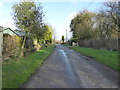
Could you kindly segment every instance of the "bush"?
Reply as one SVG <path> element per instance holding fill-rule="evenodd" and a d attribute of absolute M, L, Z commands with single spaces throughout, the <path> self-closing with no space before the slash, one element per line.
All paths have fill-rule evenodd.
<path fill-rule="evenodd" d="M 18 56 L 19 50 L 21 46 L 21 44 L 22 38 L 17 36 L 12 36 L 5 34 L 3 37 L 3 55 L 4 59 L 7 58 L 16 58 L 14 57 Z"/>
<path fill-rule="evenodd" d="M 107 40 L 102 40 L 98 39 L 100 40 L 93 39 L 89 39 L 87 40 L 79 41 L 79 46 L 84 47 L 92 48 L 101 49 L 105 49 L 115 51 L 119 50 L 118 49 L 117 46 L 118 48 L 118 40 L 116 39 L 110 39 L 109 41 Z"/>

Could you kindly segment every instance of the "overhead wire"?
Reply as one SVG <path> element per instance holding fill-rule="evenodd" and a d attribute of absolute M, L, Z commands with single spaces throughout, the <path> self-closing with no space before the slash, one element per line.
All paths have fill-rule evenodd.
<path fill-rule="evenodd" d="M 92 0 L 88 6 L 89 7 L 84 8 L 86 9 L 90 7 L 93 3 L 95 0 Z"/>

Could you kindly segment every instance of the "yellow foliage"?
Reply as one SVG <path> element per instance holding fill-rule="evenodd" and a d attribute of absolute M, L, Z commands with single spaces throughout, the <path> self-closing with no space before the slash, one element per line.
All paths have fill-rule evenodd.
<path fill-rule="evenodd" d="M 21 46 L 22 38 L 23 37 L 15 36 L 14 37 L 16 44 L 16 46 L 20 47 Z"/>

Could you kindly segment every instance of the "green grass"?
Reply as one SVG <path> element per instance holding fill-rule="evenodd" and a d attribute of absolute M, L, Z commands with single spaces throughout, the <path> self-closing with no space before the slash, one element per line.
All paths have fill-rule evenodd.
<path fill-rule="evenodd" d="M 88 55 L 86 56 L 91 56 L 97 61 L 110 67 L 116 70 L 119 70 L 120 72 L 120 68 L 118 68 L 118 52 L 105 50 L 100 50 L 91 48 L 87 48 L 75 47 L 71 46 L 73 47 L 69 47 L 72 49 L 83 54 Z"/>
<path fill-rule="evenodd" d="M 2 87 L 5 88 L 19 88 L 25 81 L 26 83 L 26 81 L 36 70 L 45 60 L 51 53 L 53 51 L 54 45 L 48 47 L 46 47 L 38 51 L 36 51 L 36 52 L 25 57 L 20 59 L 21 60 L 14 61 L 16 60 L 11 60 L 3 62 L 2 73 Z"/>

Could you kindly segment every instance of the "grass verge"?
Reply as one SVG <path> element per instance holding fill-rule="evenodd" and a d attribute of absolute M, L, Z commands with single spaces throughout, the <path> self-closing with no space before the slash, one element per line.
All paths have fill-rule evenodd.
<path fill-rule="evenodd" d="M 50 45 L 52 46 L 46 47 L 38 51 L 36 51 L 36 52 L 25 57 L 20 59 L 21 60 L 13 61 L 11 60 L 3 62 L 2 73 L 2 88 L 18 88 L 32 75 L 36 70 L 45 60 L 51 53 L 53 51 L 54 45 Z"/>
<path fill-rule="evenodd" d="M 69 47 L 72 49 L 85 55 L 90 56 L 91 56 L 97 61 L 110 67 L 113 69 L 120 71 L 120 68 L 118 68 L 118 52 L 105 50 L 101 50 L 90 48 L 85 48 L 77 47 L 71 46 L 73 47 Z"/>

